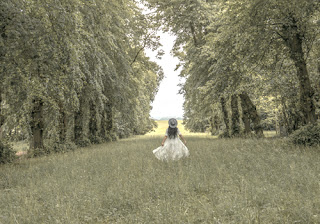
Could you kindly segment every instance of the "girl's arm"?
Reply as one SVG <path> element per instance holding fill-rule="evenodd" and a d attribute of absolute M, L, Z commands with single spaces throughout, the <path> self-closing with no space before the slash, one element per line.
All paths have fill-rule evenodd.
<path fill-rule="evenodd" d="M 163 147 L 164 145 L 165 140 L 166 142 L 167 136 L 165 136 L 161 144 Z"/>
<path fill-rule="evenodd" d="M 183 140 L 184 144 L 186 144 L 186 141 L 182 135 L 181 133 L 180 135 L 179 135 L 182 140 Z"/>

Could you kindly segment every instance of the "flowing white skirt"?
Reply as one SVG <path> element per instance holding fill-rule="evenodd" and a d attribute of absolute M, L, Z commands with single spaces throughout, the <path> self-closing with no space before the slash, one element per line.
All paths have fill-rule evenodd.
<path fill-rule="evenodd" d="M 157 159 L 164 161 L 171 161 L 178 160 L 183 157 L 188 157 L 189 155 L 189 151 L 188 149 L 179 138 L 179 137 L 174 138 L 176 139 L 171 139 L 167 138 L 164 144 L 164 146 L 161 146 L 154 150 L 153 151 L 154 154 Z"/>

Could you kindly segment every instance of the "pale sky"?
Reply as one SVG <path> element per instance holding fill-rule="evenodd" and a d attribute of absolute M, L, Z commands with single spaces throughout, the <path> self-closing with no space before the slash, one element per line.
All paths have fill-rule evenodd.
<path fill-rule="evenodd" d="M 178 59 L 172 56 L 170 52 L 173 46 L 174 41 L 175 37 L 167 33 L 159 32 L 160 41 L 163 46 L 162 48 L 165 53 L 159 61 L 155 56 L 157 52 L 153 52 L 149 49 L 146 50 L 146 55 L 153 61 L 157 62 L 163 69 L 165 76 L 160 85 L 159 90 L 152 105 L 153 108 L 150 114 L 151 118 L 159 119 L 163 117 L 172 117 L 174 118 L 179 117 L 183 117 L 183 104 L 184 100 L 182 95 L 178 93 L 180 87 L 177 85 L 184 82 L 179 76 L 179 70 L 175 71 L 174 70 L 179 61 Z"/>

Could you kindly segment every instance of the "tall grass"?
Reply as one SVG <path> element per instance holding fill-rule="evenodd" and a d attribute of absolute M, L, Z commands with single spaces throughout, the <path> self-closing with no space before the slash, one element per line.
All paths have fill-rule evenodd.
<path fill-rule="evenodd" d="M 47 157 L 23 160 L 13 164 L 0 166 L 0 224 L 15 223 L 320 223 L 320 171 L 319 148 L 290 148 L 283 146 L 280 141 L 271 139 L 257 140 L 200 138 L 196 136 L 187 136 L 188 146 L 191 154 L 189 158 L 174 162 L 165 163 L 156 160 L 152 153 L 153 149 L 159 146 L 161 137 L 146 136 L 138 138 L 133 138 L 85 148 L 64 154 L 51 155 Z"/>

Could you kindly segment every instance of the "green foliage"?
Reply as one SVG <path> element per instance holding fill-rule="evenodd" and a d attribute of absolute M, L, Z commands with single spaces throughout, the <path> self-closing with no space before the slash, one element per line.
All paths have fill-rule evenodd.
<path fill-rule="evenodd" d="M 291 142 L 296 145 L 311 146 L 319 146 L 320 144 L 320 124 L 318 123 L 316 124 L 312 124 L 306 125 L 294 132 L 289 136 Z"/>
<path fill-rule="evenodd" d="M 316 88 L 316 96 L 319 96 L 318 80 L 319 76 L 318 68 L 319 50 L 319 33 L 320 5 L 318 1 L 309 0 L 303 1 L 296 0 L 292 2 L 271 0 L 262 1 L 258 0 L 215 1 L 181 0 L 168 1 L 146 0 L 154 11 L 155 17 L 165 24 L 165 30 L 169 30 L 177 36 L 173 52 L 180 59 L 181 75 L 186 81 L 181 90 L 185 98 L 184 110 L 185 110 L 184 118 L 188 129 L 197 128 L 193 125 L 202 123 L 204 128 L 208 121 L 213 120 L 217 117 L 224 118 L 217 113 L 219 98 L 223 97 L 227 99 L 231 96 L 245 91 L 260 108 L 264 117 L 262 125 L 266 128 L 273 128 L 280 123 L 291 131 L 305 124 L 307 119 L 314 122 L 314 109 L 311 97 L 314 93 L 312 89 Z M 274 101 L 270 104 L 270 98 Z"/>
<path fill-rule="evenodd" d="M 148 16 L 143 14 L 137 2 L 128 0 L 122 1 L 115 0 L 105 1 L 96 0 L 92 1 L 64 0 L 32 0 L 28 1 L 18 0 L 2 0 L 0 4 L 0 113 L 1 127 L 5 135 L 12 135 L 12 130 L 20 130 L 34 142 L 39 143 L 35 154 L 41 154 L 42 142 L 49 139 L 58 144 L 43 148 L 44 155 L 50 151 L 65 151 L 69 146 L 61 146 L 67 142 L 74 142 L 79 145 L 84 146 L 135 134 L 144 134 L 153 128 L 152 122 L 148 115 L 151 109 L 150 104 L 153 100 L 163 75 L 161 68 L 147 57 L 144 52 L 147 47 L 156 50 L 160 46 L 158 38 L 155 33 L 155 25 Z"/>
<path fill-rule="evenodd" d="M 13 162 L 16 158 L 15 152 L 12 149 L 11 145 L 4 141 L 0 141 L 0 164 Z"/>

